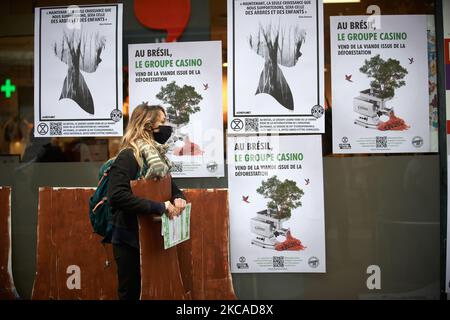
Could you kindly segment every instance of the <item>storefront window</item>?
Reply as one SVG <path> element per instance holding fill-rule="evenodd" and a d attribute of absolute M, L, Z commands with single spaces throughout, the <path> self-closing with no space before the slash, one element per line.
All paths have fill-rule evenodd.
<path fill-rule="evenodd" d="M 324 3 L 325 93 L 325 133 L 322 138 L 323 149 L 327 272 L 323 274 L 290 273 L 280 274 L 233 274 L 234 289 L 239 299 L 412 299 L 419 298 L 440 299 L 440 196 L 438 118 L 439 108 L 444 108 L 444 102 L 437 101 L 438 89 L 436 77 L 439 71 L 436 48 L 435 0 L 372 1 L 362 0 L 355 3 Z M 368 15 L 374 13 L 385 15 L 428 15 L 428 59 L 429 76 L 431 142 L 433 153 L 334 155 L 332 150 L 333 84 L 331 80 L 330 16 Z M 33 24 L 35 7 L 80 4 L 89 4 L 93 1 L 27 1 L 2 1 L 0 5 L 0 109 L 0 186 L 12 186 L 12 252 L 15 284 L 23 298 L 30 298 L 35 268 L 38 188 L 42 186 L 67 187 L 96 186 L 98 169 L 103 162 L 118 154 L 120 137 L 91 137 L 37 138 L 33 136 L 34 116 L 34 45 Z M 178 41 L 193 41 L 222 40 L 224 133 L 227 134 L 227 1 L 192 0 L 188 23 Z M 123 2 L 123 113 L 125 126 L 129 118 L 128 69 L 128 44 L 163 42 L 167 35 L 166 28 L 151 28 L 139 22 L 131 0 Z M 228 188 L 227 175 L 223 178 L 195 178 L 179 179 L 179 185 L 184 188 Z M 379 267 L 382 275 L 382 288 L 371 291 L 367 285 L 371 265 Z M 116 3 L 121 1 L 101 1 L 105 3 Z"/>

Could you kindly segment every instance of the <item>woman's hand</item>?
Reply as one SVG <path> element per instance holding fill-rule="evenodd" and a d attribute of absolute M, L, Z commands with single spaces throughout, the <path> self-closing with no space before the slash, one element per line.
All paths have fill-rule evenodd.
<path fill-rule="evenodd" d="M 174 198 L 174 206 L 180 210 L 180 213 L 185 209 L 186 205 L 186 201 L 184 199 L 180 198 L 176 198 L 175 200 Z"/>
<path fill-rule="evenodd" d="M 168 219 L 172 219 L 177 216 L 181 214 L 181 210 L 173 205 L 172 204 L 170 201 L 166 201 L 165 204 L 167 216 L 170 218 Z"/>

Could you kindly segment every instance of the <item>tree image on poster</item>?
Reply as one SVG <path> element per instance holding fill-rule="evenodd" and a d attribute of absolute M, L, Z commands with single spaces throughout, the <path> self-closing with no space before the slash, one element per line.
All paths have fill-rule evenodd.
<path fill-rule="evenodd" d="M 249 45 L 257 54 L 265 59 L 264 68 L 261 74 L 256 94 L 265 93 L 270 95 L 280 103 L 284 107 L 290 110 L 294 110 L 294 103 L 292 93 L 290 87 L 279 66 L 290 67 L 294 66 L 302 55 L 301 51 L 301 47 L 305 39 L 306 31 L 298 26 L 289 26 L 287 30 L 279 25 L 275 26 L 270 24 L 264 27 L 261 23 L 257 34 L 249 37 Z"/>
<path fill-rule="evenodd" d="M 281 182 L 276 175 L 262 182 L 261 185 L 257 190 L 257 192 L 270 200 L 267 204 L 268 209 L 272 210 L 274 218 L 281 219 L 290 218 L 292 210 L 301 206 L 302 205 L 300 200 L 304 193 L 303 190 L 298 187 L 295 181 L 287 179 Z"/>
<path fill-rule="evenodd" d="M 185 85 L 182 87 L 178 86 L 175 81 L 174 81 L 162 87 L 160 92 L 155 97 L 164 103 L 169 105 L 166 110 L 168 118 L 168 121 L 176 126 L 175 132 L 171 138 L 170 151 L 173 155 L 182 157 L 185 156 L 193 156 L 202 155 L 204 152 L 199 145 L 192 141 L 189 135 L 181 133 L 180 128 L 186 125 L 190 122 L 190 115 L 200 111 L 200 107 L 199 104 L 203 98 L 195 89 L 193 86 Z M 175 142 L 182 140 L 182 146 L 175 146 Z"/>
<path fill-rule="evenodd" d="M 53 46 L 55 55 L 64 63 L 68 66 L 67 76 L 65 77 L 60 98 L 60 100 L 65 98 L 74 100 L 82 109 L 91 114 L 95 113 L 92 95 L 81 72 L 92 73 L 96 71 L 98 66 L 102 62 L 101 54 L 105 47 L 106 38 L 98 33 L 92 34 L 83 33 L 82 31 L 74 29 L 70 31 L 64 31 L 60 41 L 55 41 Z"/>
<path fill-rule="evenodd" d="M 355 98 L 356 105 L 364 96 L 368 96 L 370 100 L 363 100 L 364 102 L 369 101 L 376 101 L 374 113 L 369 115 L 365 112 L 361 112 L 361 116 L 355 120 L 355 124 L 361 125 L 367 128 L 373 125 L 379 130 L 383 131 L 390 130 L 407 130 L 409 127 L 404 120 L 396 116 L 393 108 L 386 105 L 388 101 L 392 99 L 395 94 L 395 90 L 405 85 L 404 77 L 408 74 L 408 70 L 401 66 L 398 60 L 389 58 L 387 61 L 381 58 L 379 54 L 369 60 L 365 60 L 365 64 L 359 69 L 362 73 L 373 79 L 370 83 L 370 89 L 362 91 L 360 97 Z M 390 119 L 384 122 L 380 119 L 384 115 Z M 357 109 L 359 112 L 366 109 L 362 106 Z M 372 116 L 369 118 L 366 116 Z"/>
<path fill-rule="evenodd" d="M 360 69 L 361 72 L 374 79 L 370 82 L 371 90 L 375 92 L 377 97 L 383 99 L 393 98 L 395 89 L 399 88 L 405 85 L 404 77 L 408 73 L 406 69 L 401 66 L 399 61 L 394 59 L 383 60 L 380 55 L 376 55 L 369 60 L 366 60 L 364 65 Z"/>
<path fill-rule="evenodd" d="M 166 111 L 170 122 L 174 124 L 178 127 L 188 124 L 190 120 L 190 115 L 200 111 L 200 107 L 199 104 L 203 98 L 195 89 L 193 86 L 185 85 L 182 87 L 178 86 L 174 80 L 172 82 L 162 87 L 160 92 L 155 97 L 169 106 Z"/>

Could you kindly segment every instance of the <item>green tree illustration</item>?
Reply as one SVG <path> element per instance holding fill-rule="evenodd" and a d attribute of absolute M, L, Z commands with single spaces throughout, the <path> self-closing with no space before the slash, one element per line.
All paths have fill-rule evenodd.
<path fill-rule="evenodd" d="M 369 60 L 365 60 L 365 64 L 360 68 L 360 72 L 366 74 L 370 78 L 374 78 L 371 82 L 371 88 L 380 99 L 388 99 L 394 97 L 395 89 L 399 88 L 405 85 L 404 77 L 409 73 L 405 68 L 401 66 L 399 61 L 394 59 L 389 58 L 387 61 L 381 58 L 380 55 L 376 55 Z"/>
<path fill-rule="evenodd" d="M 291 218 L 291 210 L 303 205 L 300 200 L 304 193 L 303 190 L 298 187 L 295 181 L 287 179 L 281 182 L 276 175 L 263 182 L 262 180 L 261 186 L 255 191 L 267 198 L 272 200 L 267 203 L 268 208 L 276 212 L 275 217 L 276 219 Z"/>
<path fill-rule="evenodd" d="M 174 80 L 173 82 L 161 87 L 161 91 L 155 96 L 157 98 L 165 103 L 170 105 L 167 109 L 167 114 L 170 121 L 179 127 L 180 125 L 189 123 L 190 115 L 200 111 L 200 107 L 198 105 L 203 98 L 201 95 L 196 92 L 194 87 L 186 85 L 182 87 L 178 86 Z"/>

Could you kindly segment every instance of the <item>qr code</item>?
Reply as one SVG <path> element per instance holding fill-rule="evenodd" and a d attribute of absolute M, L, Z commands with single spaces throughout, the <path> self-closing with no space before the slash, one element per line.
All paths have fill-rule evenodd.
<path fill-rule="evenodd" d="M 382 137 L 377 136 L 376 139 L 376 147 L 379 148 L 387 148 L 387 138 L 386 136 Z"/>
<path fill-rule="evenodd" d="M 257 118 L 246 118 L 245 121 L 245 131 L 259 132 L 259 119 Z"/>
<path fill-rule="evenodd" d="M 273 267 L 284 267 L 284 257 L 282 256 L 273 256 Z"/>
<path fill-rule="evenodd" d="M 183 163 L 181 162 L 173 162 L 172 165 L 171 172 L 183 172 Z"/>
<path fill-rule="evenodd" d="M 62 135 L 62 123 L 60 122 L 51 122 L 50 125 L 50 135 Z"/>

